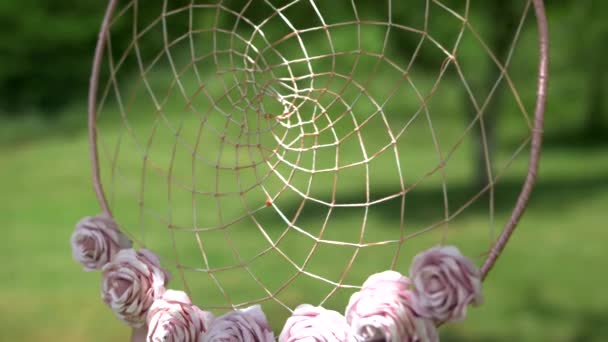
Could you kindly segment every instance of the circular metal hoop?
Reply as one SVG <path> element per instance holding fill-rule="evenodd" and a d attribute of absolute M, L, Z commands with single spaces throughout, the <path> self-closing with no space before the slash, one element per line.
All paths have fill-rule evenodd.
<path fill-rule="evenodd" d="M 537 78 L 537 93 L 533 125 L 531 137 L 531 147 L 527 174 L 526 179 L 510 217 L 503 229 L 501 234 L 494 243 L 481 269 L 483 279 L 485 279 L 506 246 L 525 210 L 536 181 L 542 146 L 544 116 L 547 92 L 549 68 L 549 42 L 548 25 L 543 0 L 532 0 L 537 23 L 539 54 L 539 62 Z M 97 110 L 97 96 L 99 85 L 99 77 L 105 48 L 110 29 L 110 24 L 119 0 L 109 0 L 98 38 L 95 52 L 90 80 L 88 99 L 88 126 L 91 162 L 92 168 L 92 179 L 97 199 L 103 211 L 108 215 L 112 215 L 101 180 L 97 141 L 97 130 L 96 126 Z"/>

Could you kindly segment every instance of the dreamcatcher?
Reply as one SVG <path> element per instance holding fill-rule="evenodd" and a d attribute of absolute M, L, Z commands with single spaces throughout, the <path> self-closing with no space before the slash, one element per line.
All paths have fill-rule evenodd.
<path fill-rule="evenodd" d="M 277 336 L 280 341 L 314 340 L 417 341 L 438 340 L 436 328 L 451 321 L 464 319 L 468 304 L 481 304 L 481 282 L 494 265 L 524 211 L 535 180 L 540 151 L 547 75 L 548 37 L 542 0 L 515 2 L 516 20 L 501 28 L 480 4 L 464 0 L 455 5 L 437 1 L 204 0 L 148 2 L 110 0 L 98 41 L 89 94 L 89 127 L 94 188 L 104 213 L 80 221 L 71 240 L 75 258 L 89 270 L 103 270 L 102 298 L 119 318 L 134 328 L 133 340 L 271 341 Z M 509 214 L 497 212 L 501 180 L 519 178 L 523 190 L 508 204 Z M 504 113 L 499 124 L 514 132 L 505 148 L 496 149 L 495 129 L 499 105 Z M 479 156 L 478 185 L 462 188 L 475 172 L 469 165 L 475 154 Z M 536 17 L 537 31 L 526 29 L 532 12 Z M 530 58 L 541 59 L 537 70 L 527 70 Z M 114 32 L 131 32 L 126 39 Z M 488 32 L 502 32 L 499 40 Z"/>

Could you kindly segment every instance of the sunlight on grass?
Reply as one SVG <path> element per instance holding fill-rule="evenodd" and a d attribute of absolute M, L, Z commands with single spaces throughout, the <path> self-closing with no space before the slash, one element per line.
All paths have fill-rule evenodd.
<path fill-rule="evenodd" d="M 125 337 L 128 330 L 115 320 L 99 300 L 99 275 L 84 274 L 71 259 L 68 241 L 73 225 L 81 216 L 97 213 L 98 209 L 90 185 L 86 137 L 83 130 L 69 137 L 47 139 L 18 146 L 4 145 L 0 157 L 0 173 L 2 204 L 0 219 L 8 235 L 2 241 L 0 256 L 7 262 L 0 273 L 3 337 L 15 340 L 36 340 L 43 336 L 58 336 L 67 341 L 92 340 L 112 340 Z M 600 180 L 608 169 L 603 150 L 582 154 L 574 151 L 548 150 L 544 156 L 540 181 L 529 209 L 512 243 L 485 285 L 486 304 L 478 309 L 472 309 L 467 322 L 446 328 L 446 336 L 510 336 L 515 339 L 532 341 L 541 339 L 570 340 L 566 337 L 580 334 L 569 315 L 574 312 L 600 312 L 608 303 L 608 296 L 593 285 L 603 282 L 602 273 L 585 271 L 601 268 L 606 231 L 597 228 L 602 226 L 601 212 L 608 198 Z M 450 238 L 465 250 L 474 249 L 487 242 L 487 220 L 481 211 L 454 221 L 450 226 Z M 277 289 L 295 273 L 295 268 L 275 253 L 270 253 L 250 265 L 250 269 L 269 290 Z M 362 249 L 345 281 L 358 284 L 368 273 L 389 267 L 395 248 Z M 336 278 L 353 253 L 353 249 L 321 246 L 308 266 L 310 271 Z M 292 286 L 276 295 L 280 299 L 291 304 L 326 296 L 334 287 L 299 275 Z M 250 224 L 242 223 L 228 233 L 245 260 L 269 245 Z M 252 285 L 251 292 L 243 292 L 243 284 L 255 284 L 240 271 L 217 275 L 223 287 L 234 295 L 233 302 L 265 297 L 263 289 Z M 226 304 L 206 275 L 198 271 L 186 274 L 194 300 L 222 305 Z M 393 237 L 399 222 L 381 212 L 369 216 L 370 240 L 381 240 Z M 301 263 L 313 244 L 297 236 L 287 235 L 278 246 L 296 262 Z M 436 236 L 428 235 L 405 243 L 405 249 L 396 266 L 406 273 L 412 252 L 438 240 Z M 220 242 L 225 236 L 209 236 L 209 256 L 219 265 L 236 263 Z M 346 213 L 330 227 L 331 234 L 348 238 L 361 219 Z M 171 263 L 174 253 L 165 235 L 146 228 L 152 245 L 165 257 L 164 262 Z M 279 327 L 287 312 L 275 303 L 265 308 L 274 327 Z M 339 290 L 326 305 L 335 308 L 342 308 L 351 291 Z M 183 262 L 200 260 L 199 249 L 179 246 Z M 43 329 L 29 330 L 31 320 L 44 323 Z M 173 286 L 182 287 L 179 272 L 174 270 Z M 184 233 L 183 244 L 192 243 L 192 233 Z M 280 223 L 275 231 L 270 227 L 270 233 L 275 235 L 283 231 Z M 506 216 L 510 207 L 508 202 L 499 217 Z M 525 160 L 513 170 L 523 172 Z M 417 248 L 408 248 L 414 242 Z M 540 310 L 550 310 L 544 315 Z"/>

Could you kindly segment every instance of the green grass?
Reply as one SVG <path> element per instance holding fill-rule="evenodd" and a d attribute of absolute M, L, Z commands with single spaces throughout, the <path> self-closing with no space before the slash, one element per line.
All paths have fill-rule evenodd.
<path fill-rule="evenodd" d="M 608 193 L 605 180 L 608 164 L 604 147 L 587 151 L 548 148 L 544 156 L 537 190 L 514 238 L 484 286 L 486 302 L 482 307 L 470 310 L 468 321 L 443 328 L 444 340 L 510 340 L 601 341 L 608 335 L 601 323 L 608 305 L 608 296 L 600 285 L 605 281 L 605 243 L 608 233 L 603 229 Z M 20 143 L 6 143 L 0 146 L 0 186 L 1 192 L 0 223 L 5 234 L 0 245 L 0 256 L 4 261 L 0 279 L 0 334 L 3 340 L 31 341 L 45 339 L 72 341 L 101 341 L 125 339 L 129 330 L 115 319 L 99 299 L 99 274 L 84 273 L 71 258 L 68 240 L 74 224 L 80 217 L 99 212 L 90 183 L 86 136 L 83 129 L 72 134 L 37 139 L 35 135 L 20 137 Z M 450 237 L 465 249 L 477 250 L 487 242 L 487 211 L 477 208 L 450 226 Z M 302 301 L 318 302 L 333 287 L 300 275 L 291 287 L 277 296 L 292 306 Z M 356 283 L 369 273 L 389 267 L 395 248 L 378 248 L 369 252 L 363 249 L 346 281 Z M 242 270 L 218 272 L 218 278 L 236 303 L 264 295 Z M 309 266 L 312 271 L 335 278 L 352 254 L 352 250 L 321 246 Z M 277 255 L 271 254 L 250 267 L 269 288 L 278 287 L 295 270 Z M 268 244 L 249 222 L 230 230 L 230 237 L 246 259 Z M 368 224 L 371 240 L 390 239 L 400 230 L 397 212 L 371 212 Z M 203 272 L 187 273 L 192 296 L 199 303 L 227 304 Z M 167 264 L 173 261 L 167 232 L 157 224 L 147 228 L 147 244 L 163 255 Z M 221 242 L 226 236 L 210 234 L 207 252 L 215 267 L 236 263 L 234 257 Z M 301 260 L 311 247 L 311 243 L 301 236 L 289 236 L 278 246 L 296 260 Z M 396 267 L 405 273 L 413 251 L 437 240 L 436 234 L 407 241 Z M 518 183 L 506 181 L 497 198 L 497 223 L 508 214 Z M 350 238 L 362 218 L 346 214 L 331 224 L 331 233 Z M 200 253 L 193 243 L 194 235 L 189 233 L 181 239 L 182 263 L 200 264 Z M 287 313 L 269 301 L 265 309 L 276 330 Z M 420 206 L 433 204 L 433 184 L 420 191 Z M 349 291 L 339 291 L 326 305 L 337 308 L 343 306 Z M 181 287 L 179 273 L 174 270 L 173 287 Z M 310 226 L 319 220 L 313 216 L 301 222 Z M 413 213 L 414 220 L 425 221 L 425 215 Z M 269 229 L 274 238 L 284 229 Z M 128 218 L 137 218 L 137 212 L 123 214 Z M 111 133 L 117 127 L 108 126 Z"/>
<path fill-rule="evenodd" d="M 333 172 L 315 174 L 306 197 L 331 202 L 335 182 L 335 203 L 365 202 L 365 184 L 370 184 L 370 201 L 398 192 L 401 175 L 409 191 L 405 199 L 404 223 L 400 221 L 401 197 L 365 208 L 335 208 L 321 236 L 326 240 L 368 243 L 406 238 L 402 244 L 392 243 L 377 247 L 355 248 L 314 242 L 306 233 L 319 237 L 329 207 L 304 199 L 263 163 L 255 168 L 246 166 L 266 159 L 277 163 L 277 156 L 267 157 L 277 145 L 271 133 L 249 132 L 215 112 L 206 116 L 204 95 L 197 96 L 200 112 L 185 110 L 177 89 L 167 89 L 166 70 L 148 74 L 150 86 L 163 102 L 163 118 L 157 114 L 144 85 L 121 80 L 133 92 L 122 100 L 129 115 L 121 116 L 112 95 L 102 111 L 99 124 L 104 184 L 119 224 L 138 244 L 156 252 L 174 275 L 169 287 L 188 290 L 196 304 L 220 312 L 222 307 L 265 299 L 268 289 L 275 298 L 292 307 L 304 302 L 319 304 L 342 311 L 353 289 L 337 288 L 308 274 L 351 285 L 359 285 L 369 274 L 393 267 L 406 274 L 413 254 L 443 240 L 457 245 L 478 263 L 510 214 L 525 175 L 527 163 L 526 148 L 500 177 L 495 189 L 494 217 L 489 215 L 487 196 L 467 206 L 475 192 L 471 190 L 472 135 L 462 136 L 466 126 L 462 116 L 462 93 L 454 78 L 446 77 L 427 104 L 428 114 L 422 111 L 398 140 L 401 174 L 397 170 L 393 150 L 380 151 L 391 140 L 379 115 L 358 130 L 370 160 L 369 181 L 363 166 L 340 170 L 336 181 Z M 126 340 L 129 332 L 100 301 L 100 274 L 84 272 L 71 258 L 69 239 L 75 223 L 82 217 L 100 212 L 91 183 L 84 110 L 77 105 L 55 122 L 36 119 L 0 122 L 0 226 L 6 234 L 0 243 L 0 256 L 4 262 L 0 278 L 0 340 L 32 341 L 41 340 L 84 341 Z M 484 284 L 485 305 L 470 310 L 467 321 L 441 328 L 443 341 L 606 341 L 608 333 L 601 323 L 608 307 L 608 295 L 599 284 L 605 282 L 605 208 L 608 198 L 606 145 L 591 149 L 561 146 L 545 146 L 539 181 L 528 210 L 505 253 Z M 495 169 L 503 170 L 529 131 L 511 96 L 504 96 Z M 243 101 L 235 104 L 215 98 L 218 107 L 261 131 L 273 122 L 257 121 L 259 114 L 251 107 L 263 103 L 268 113 L 281 113 L 282 107 L 273 97 L 255 98 L 256 90 L 246 86 L 250 107 Z M 411 88 L 404 84 L 399 96 L 386 100 L 387 122 L 392 129 L 406 126 L 419 105 Z M 333 126 L 336 134 L 343 138 L 338 163 L 342 165 L 364 160 L 359 135 L 346 136 L 354 128 L 353 117 L 347 116 Z M 283 159 L 302 168 L 328 169 L 335 165 L 336 148 L 319 148 L 314 161 L 310 151 L 299 155 L 279 147 Z M 360 90 L 349 87 L 341 93 L 355 113 L 354 119 L 361 123 L 375 106 L 364 99 L 352 104 Z M 272 130 L 305 147 L 334 141 L 334 135 L 325 133 L 305 138 L 275 125 Z M 289 311 L 269 299 L 262 304 L 277 335 Z M 380 68 L 376 82 L 367 88 L 381 98 L 396 76 Z M 443 219 L 445 200 L 452 214 L 464 205 L 467 209 L 444 225 L 419 236 L 408 238 Z M 428 74 L 412 71 L 410 77 L 424 96 L 434 83 Z M 297 171 L 288 183 L 305 193 L 310 180 L 309 173 Z M 190 71 L 180 77 L 187 94 L 197 93 L 198 87 Z M 318 83 L 336 92 L 344 85 L 339 79 L 317 79 Z M 445 177 L 440 170 L 427 175 L 439 162 L 436 143 L 446 158 Z M 294 168 L 282 161 L 275 170 L 286 178 Z M 372 62 L 363 60 L 357 77 L 365 78 Z M 342 103 L 331 104 L 331 118 L 347 109 Z M 213 83 L 205 90 L 213 97 L 225 91 Z M 228 227 L 192 233 L 191 227 L 207 228 L 217 226 Z M 320 96 L 319 105 L 330 106 L 333 98 Z M 268 194 L 274 200 L 272 209 L 264 205 Z M 337 65 L 348 69 L 353 60 L 345 60 Z M 306 103 L 301 113 L 310 113 L 314 106 Z M 292 218 L 300 231 L 287 227 Z M 309 125 L 303 131 L 313 133 L 316 127 Z M 331 123 L 318 119 L 321 129 Z M 529 108 L 533 101 L 525 96 L 523 100 Z M 365 214 L 367 219 L 363 235 L 361 227 Z M 203 135 L 197 135 L 203 121 Z M 192 187 L 201 193 L 193 197 Z"/>

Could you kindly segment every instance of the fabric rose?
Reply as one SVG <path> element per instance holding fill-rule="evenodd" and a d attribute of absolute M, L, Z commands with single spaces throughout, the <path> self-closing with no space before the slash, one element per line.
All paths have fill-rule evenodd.
<path fill-rule="evenodd" d="M 147 322 L 148 328 L 147 337 L 147 341 L 160 342 L 197 342 L 208 329 L 209 324 L 214 318 L 212 314 L 201 310 L 193 304 L 187 294 L 181 291 L 167 290 L 160 299 L 155 300 L 149 310 L 147 316 Z"/>
<path fill-rule="evenodd" d="M 118 252 L 111 261 L 103 267 L 102 292 L 102 297 L 104 301 L 114 312 L 117 317 L 132 327 L 138 328 L 146 324 L 146 315 L 155 299 L 160 298 L 165 291 L 164 287 L 170 278 L 168 272 L 160 267 L 159 259 L 155 254 L 147 250 L 124 249 Z"/>
<path fill-rule="evenodd" d="M 414 258 L 410 271 L 411 275 L 419 301 L 420 307 L 425 316 L 432 319 L 437 323 L 464 319 L 467 305 L 472 303 L 477 305 L 482 303 L 481 286 L 481 272 L 468 258 L 464 257 L 456 247 L 450 246 L 443 247 L 438 246 L 421 253 Z"/>
<path fill-rule="evenodd" d="M 399 273 L 394 271 L 387 271 L 370 276 L 363 285 L 361 290 L 352 295 L 346 310 L 346 318 L 358 340 L 365 341 L 375 341 L 400 342 L 405 341 L 409 342 L 438 341 L 438 337 L 434 323 L 430 320 L 420 316 L 417 310 L 417 299 L 414 293 L 409 289 L 411 282 Z"/>
<path fill-rule="evenodd" d="M 230 312 L 214 320 L 211 324 L 208 331 L 203 337 L 202 342 L 237 342 L 241 341 L 248 342 L 275 342 L 274 335 L 260 306 L 256 305 L 245 309 Z"/>
<path fill-rule="evenodd" d="M 297 307 L 290 318 L 287 321 L 279 337 L 279 342 L 294 342 L 298 341 L 321 342 L 338 342 L 355 341 L 345 318 L 339 313 L 335 311 L 327 310 L 321 307 L 316 307 L 304 304 Z"/>
<path fill-rule="evenodd" d="M 132 243 L 125 235 L 120 232 L 114 220 L 109 216 L 105 214 L 92 217 L 85 217 L 78 222 L 71 238 L 72 253 L 75 260 L 83 265 L 86 271 L 100 270 L 105 264 L 109 262 L 112 258 L 120 249 L 131 248 Z"/>

